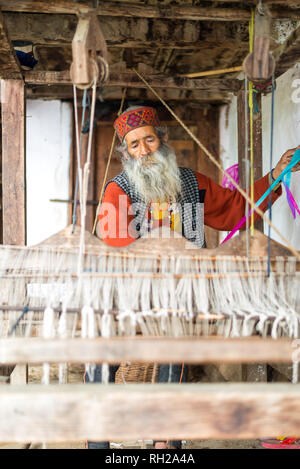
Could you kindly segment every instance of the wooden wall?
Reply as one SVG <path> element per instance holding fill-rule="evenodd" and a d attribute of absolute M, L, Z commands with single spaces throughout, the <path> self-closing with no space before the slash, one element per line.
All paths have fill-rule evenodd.
<path fill-rule="evenodd" d="M 86 224 L 87 230 L 92 231 L 95 217 L 97 204 L 101 190 L 114 134 L 113 122 L 116 117 L 117 113 L 112 113 L 97 121 L 94 128 L 92 162 L 90 176 L 87 215 Z M 168 126 L 169 134 L 169 142 L 176 152 L 179 166 L 184 166 L 201 172 L 215 180 L 216 182 L 220 182 L 219 174 L 217 169 L 190 138 L 183 128 L 172 117 L 171 119 L 166 111 L 160 107 L 156 105 L 162 126 Z M 218 107 L 212 107 L 208 109 L 185 109 L 183 104 L 175 110 L 199 139 L 212 153 L 217 159 L 219 152 L 219 139 L 218 124 L 219 116 Z M 107 181 L 122 171 L 122 168 L 118 154 L 115 150 L 112 156 L 107 178 Z M 217 246 L 219 238 L 217 231 L 210 228 L 206 227 L 206 235 L 208 247 L 212 248 Z M 76 175 L 76 149 L 74 146 L 73 157 L 73 163 L 71 172 L 72 188 L 71 198 L 74 199 L 74 191 Z M 86 148 L 87 142 L 87 136 L 83 135 L 83 148 Z M 71 224 L 72 208 L 70 205 L 70 222 Z M 77 208 L 78 219 L 79 221 L 79 211 Z"/>

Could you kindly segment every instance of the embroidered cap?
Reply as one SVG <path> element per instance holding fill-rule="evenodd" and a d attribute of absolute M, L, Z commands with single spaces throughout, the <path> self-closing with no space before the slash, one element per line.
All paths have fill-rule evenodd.
<path fill-rule="evenodd" d="M 123 113 L 114 121 L 114 127 L 121 142 L 127 133 L 130 131 L 143 126 L 158 126 L 160 125 L 157 113 L 155 109 L 151 107 L 140 107 L 127 111 Z"/>

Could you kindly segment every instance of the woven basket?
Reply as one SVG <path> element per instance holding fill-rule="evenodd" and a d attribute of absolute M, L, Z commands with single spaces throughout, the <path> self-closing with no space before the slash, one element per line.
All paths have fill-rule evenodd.
<path fill-rule="evenodd" d="M 152 363 L 148 364 L 141 363 L 137 362 L 122 362 L 116 374 L 115 382 L 119 384 L 130 383 L 146 383 L 157 382 L 157 373 L 158 369 L 157 364 Z"/>

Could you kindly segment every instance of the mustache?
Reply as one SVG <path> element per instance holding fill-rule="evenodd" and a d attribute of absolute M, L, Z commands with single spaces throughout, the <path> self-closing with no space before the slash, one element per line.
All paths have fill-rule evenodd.
<path fill-rule="evenodd" d="M 135 167 L 145 167 L 155 165 L 161 165 L 162 167 L 167 165 L 170 158 L 173 156 L 176 161 L 176 157 L 173 152 L 173 151 L 167 144 L 163 143 L 162 143 L 158 150 L 155 152 L 137 159 L 130 158 L 132 162 L 132 166 Z"/>
<path fill-rule="evenodd" d="M 132 163 L 132 166 L 136 168 L 138 170 L 146 170 L 154 166 L 161 164 L 161 161 L 157 161 L 159 160 L 155 157 L 155 154 L 151 154 L 140 158 L 138 160 L 134 160 Z"/>

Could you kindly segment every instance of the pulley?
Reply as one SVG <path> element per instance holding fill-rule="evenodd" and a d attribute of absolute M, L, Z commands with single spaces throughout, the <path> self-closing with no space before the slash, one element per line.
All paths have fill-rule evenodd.
<path fill-rule="evenodd" d="M 72 83 L 80 89 L 85 89 L 89 88 L 93 85 L 95 77 L 97 77 L 97 83 L 102 84 L 108 79 L 109 69 L 107 59 L 107 48 L 105 40 L 100 27 L 97 15 L 95 11 L 81 12 L 78 16 L 78 22 L 76 31 L 72 43 L 72 53 L 73 61 L 71 65 L 70 72 Z"/>
<path fill-rule="evenodd" d="M 270 51 L 271 21 L 271 17 L 267 8 L 266 7 L 262 10 L 257 8 L 255 12 L 254 25 L 253 50 L 248 54 L 243 63 L 243 69 L 249 80 L 255 83 L 265 82 L 271 78 L 275 70 L 275 61 Z"/>

